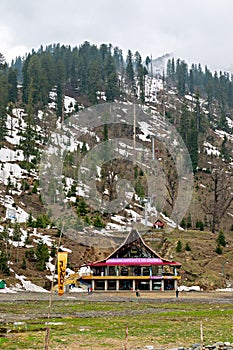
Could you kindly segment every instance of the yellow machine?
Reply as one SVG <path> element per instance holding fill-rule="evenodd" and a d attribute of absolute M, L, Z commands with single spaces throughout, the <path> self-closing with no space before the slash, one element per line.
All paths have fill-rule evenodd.
<path fill-rule="evenodd" d="M 77 287 L 81 284 L 80 283 L 79 281 L 81 277 L 78 273 L 76 273 L 69 275 L 66 279 L 65 277 L 64 286 L 74 284 L 76 288 Z M 58 289 L 58 285 L 55 285 L 52 290 L 55 291 L 59 290 Z"/>

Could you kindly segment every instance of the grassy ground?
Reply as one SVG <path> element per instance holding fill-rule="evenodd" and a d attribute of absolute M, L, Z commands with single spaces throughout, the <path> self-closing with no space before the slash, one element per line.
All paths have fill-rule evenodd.
<path fill-rule="evenodd" d="M 44 349 L 44 342 L 47 325 L 50 329 L 50 342 L 49 349 L 91 349 L 95 350 L 122 349 L 125 345 L 126 326 L 128 329 L 128 338 L 127 349 L 141 349 L 146 345 L 152 345 L 156 348 L 167 348 L 200 342 L 200 324 L 203 323 L 204 335 L 204 342 L 210 344 L 217 341 L 228 341 L 233 342 L 233 310 L 231 306 L 232 299 L 230 295 L 219 298 L 219 295 L 205 294 L 183 294 L 177 301 L 173 294 L 157 295 L 153 299 L 149 293 L 139 299 L 122 296 L 115 301 L 111 301 L 111 296 L 108 295 L 105 301 L 100 301 L 105 299 L 104 294 L 92 298 L 82 297 L 52 301 L 51 318 L 47 320 L 48 306 L 48 300 L 10 301 L 0 301 L 1 316 L 5 321 L 1 323 L 0 336 L 0 348 L 8 350 L 19 349 Z"/>

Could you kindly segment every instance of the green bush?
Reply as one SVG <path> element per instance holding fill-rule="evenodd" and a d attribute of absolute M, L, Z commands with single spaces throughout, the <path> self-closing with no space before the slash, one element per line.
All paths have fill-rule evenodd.
<path fill-rule="evenodd" d="M 26 260 L 24 256 L 22 263 L 21 268 L 22 266 L 22 269 L 26 270 Z"/>
<path fill-rule="evenodd" d="M 93 223 L 93 224 L 95 227 L 104 228 L 105 226 L 105 225 L 99 215 L 97 215 Z"/>
<path fill-rule="evenodd" d="M 218 254 L 222 254 L 223 253 L 222 249 L 223 248 L 219 245 L 218 244 L 215 250 L 216 253 Z"/>
<path fill-rule="evenodd" d="M 57 248 L 55 244 L 53 243 L 50 254 L 53 259 L 56 255 L 57 249 Z"/>
<path fill-rule="evenodd" d="M 32 193 L 36 194 L 37 192 L 37 183 L 34 183 L 32 190 Z"/>
<path fill-rule="evenodd" d="M 27 252 L 26 250 L 25 256 L 28 260 L 28 261 L 32 262 L 36 262 L 37 260 L 37 258 L 33 248 L 30 248 Z"/>
<path fill-rule="evenodd" d="M 220 231 L 218 237 L 216 241 L 219 246 L 223 246 L 224 247 L 226 246 L 226 242 L 224 234 L 222 231 Z"/>
<path fill-rule="evenodd" d="M 182 242 L 179 240 L 178 240 L 176 248 L 176 252 L 178 253 L 182 251 Z"/>
<path fill-rule="evenodd" d="M 27 226 L 30 227 L 35 227 L 36 221 L 33 220 L 32 214 L 30 211 L 29 216 L 27 222 Z"/>
<path fill-rule="evenodd" d="M 17 223 L 15 223 L 13 231 L 13 241 L 20 241 L 21 239 L 21 234 L 20 225 Z"/>
<path fill-rule="evenodd" d="M 40 228 L 45 228 L 50 224 L 50 220 L 47 214 L 39 214 L 36 221 L 35 226 L 35 227 Z"/>
<path fill-rule="evenodd" d="M 200 230 L 200 231 L 204 231 L 204 225 L 202 221 L 201 220 L 197 220 L 196 223 L 196 228 Z"/>
<path fill-rule="evenodd" d="M 185 229 L 187 226 L 185 219 L 183 218 L 180 224 L 181 227 Z"/>
<path fill-rule="evenodd" d="M 40 240 L 37 246 L 35 254 L 36 254 L 37 261 L 36 266 L 39 272 L 40 271 L 44 271 L 46 267 L 46 263 L 49 259 L 50 255 L 49 256 L 48 246 L 41 241 L 43 240 Z"/>
<path fill-rule="evenodd" d="M 9 277 L 10 273 L 10 270 L 8 264 L 8 260 L 4 252 L 0 252 L 0 270 L 4 275 L 8 275 Z"/>

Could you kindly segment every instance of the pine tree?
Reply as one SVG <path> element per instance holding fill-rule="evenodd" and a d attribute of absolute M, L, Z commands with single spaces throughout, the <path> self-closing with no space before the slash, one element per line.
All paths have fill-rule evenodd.
<path fill-rule="evenodd" d="M 219 245 L 218 244 L 215 250 L 216 253 L 218 254 L 222 254 L 223 252 L 222 247 Z"/>
<path fill-rule="evenodd" d="M 91 62 L 90 62 L 88 67 L 87 74 L 87 82 L 88 98 L 91 104 L 95 104 L 98 102 L 97 97 L 97 92 L 100 91 L 101 91 L 101 81 L 100 62 L 96 60 Z"/>
<path fill-rule="evenodd" d="M 21 264 L 22 269 L 26 270 L 27 266 L 26 263 L 26 259 L 27 258 L 23 257 L 22 266 Z"/>
<path fill-rule="evenodd" d="M 49 259 L 50 254 L 49 256 L 48 246 L 46 244 L 45 245 L 41 239 L 38 243 L 35 254 L 36 254 L 37 261 L 36 265 L 38 270 L 40 271 L 44 271 L 46 267 L 46 263 Z"/>
<path fill-rule="evenodd" d="M 6 75 L 0 70 L 0 142 L 3 141 L 7 133 L 6 120 L 6 110 L 8 99 L 8 84 Z"/>
<path fill-rule="evenodd" d="M 57 88 L 57 108 L 56 113 L 57 111 L 57 117 L 60 118 L 61 122 L 62 126 L 63 125 L 64 119 L 64 90 L 65 86 L 66 72 L 64 63 L 60 58 L 56 64 L 56 79 L 55 77 Z"/>
<path fill-rule="evenodd" d="M 198 159 L 198 133 L 196 128 L 195 121 L 192 119 L 188 132 L 187 149 L 188 147 L 190 157 L 192 162 L 193 171 L 195 172 L 197 171 Z"/>
<path fill-rule="evenodd" d="M 78 205 L 77 212 L 79 216 L 84 216 L 86 215 L 88 211 L 87 210 L 87 205 L 83 197 L 81 197 L 78 201 Z"/>
<path fill-rule="evenodd" d="M 96 227 L 100 228 L 104 228 L 105 226 L 104 222 L 102 220 L 99 215 L 97 215 L 94 220 L 93 225 Z"/>
<path fill-rule="evenodd" d="M 8 75 L 8 102 L 11 102 L 16 103 L 18 98 L 17 80 L 17 74 L 16 70 L 10 69 Z"/>
<path fill-rule="evenodd" d="M 34 227 L 35 222 L 34 221 L 32 217 L 32 213 L 30 211 L 29 216 L 27 222 L 27 226 L 30 227 Z"/>
<path fill-rule="evenodd" d="M 216 241 L 219 246 L 221 246 L 225 247 L 226 245 L 226 241 L 225 236 L 223 232 L 224 231 L 219 231 L 219 233 Z"/>
<path fill-rule="evenodd" d="M 35 113 L 33 98 L 34 92 L 33 88 L 33 84 L 31 81 L 28 91 L 29 94 L 27 108 L 27 123 L 26 128 L 24 133 L 22 134 L 23 138 L 21 138 L 20 145 L 23 150 L 24 158 L 27 164 L 28 162 L 29 163 L 29 159 L 31 155 L 35 155 L 37 153 L 36 146 L 35 138 L 36 136 Z M 29 172 L 32 165 L 28 164 L 27 169 Z"/>
<path fill-rule="evenodd" d="M 130 91 L 131 92 L 135 93 L 134 89 L 135 89 L 134 75 L 133 62 L 132 54 L 131 50 L 128 50 L 128 53 L 126 63 L 126 81 Z"/>
<path fill-rule="evenodd" d="M 20 225 L 17 223 L 14 224 L 13 235 L 13 240 L 16 241 L 20 241 L 21 237 L 21 234 Z"/>
<path fill-rule="evenodd" d="M 231 160 L 230 159 L 230 152 L 228 147 L 227 146 L 227 140 L 228 142 L 226 135 L 224 135 L 224 138 L 222 142 L 221 149 L 221 154 L 223 158 L 227 161 Z"/>
<path fill-rule="evenodd" d="M 10 275 L 10 270 L 8 265 L 8 261 L 7 257 L 4 252 L 0 251 L 0 271 L 4 274 L 8 276 Z"/>
<path fill-rule="evenodd" d="M 149 74 L 148 73 L 147 69 L 142 65 L 142 61 L 140 53 L 137 51 L 135 54 L 135 64 L 137 77 L 139 86 L 139 90 L 140 100 L 143 105 L 145 102 L 145 75 Z"/>
<path fill-rule="evenodd" d="M 117 75 L 116 67 L 114 59 L 110 54 L 107 57 L 106 66 L 105 64 L 106 80 L 106 96 L 108 101 L 113 102 L 118 96 L 119 98 L 119 83 Z"/>
<path fill-rule="evenodd" d="M 176 252 L 178 253 L 182 251 L 182 242 L 179 240 L 178 240 L 176 248 Z"/>
<path fill-rule="evenodd" d="M 187 72 L 187 65 L 184 61 L 180 61 L 178 58 L 176 65 L 176 72 L 177 88 L 180 95 L 180 96 L 184 96 L 186 92 L 186 87 L 188 75 Z"/>

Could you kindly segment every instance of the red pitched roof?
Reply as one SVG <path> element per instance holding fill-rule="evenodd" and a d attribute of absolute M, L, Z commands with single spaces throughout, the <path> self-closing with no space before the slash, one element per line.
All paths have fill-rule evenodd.
<path fill-rule="evenodd" d="M 95 266 L 103 266 L 111 264 L 106 261 L 109 260 L 120 251 L 123 247 L 132 243 L 139 239 L 147 250 L 154 256 L 154 258 L 158 260 L 153 263 L 149 260 L 151 258 L 148 258 L 148 262 L 143 262 L 143 264 L 148 265 L 154 264 L 157 265 L 169 265 L 180 266 L 182 265 L 178 262 L 168 260 L 161 257 L 151 248 L 146 244 L 139 233 L 136 229 L 133 229 L 127 236 L 124 242 L 113 252 L 105 259 L 94 262 L 86 265 Z M 124 262 L 124 265 L 133 265 L 132 261 L 128 263 Z M 121 265 L 122 264 L 119 257 L 119 264 Z M 117 259 L 116 257 L 113 259 Z M 117 263 L 114 264 L 117 265 Z"/>

